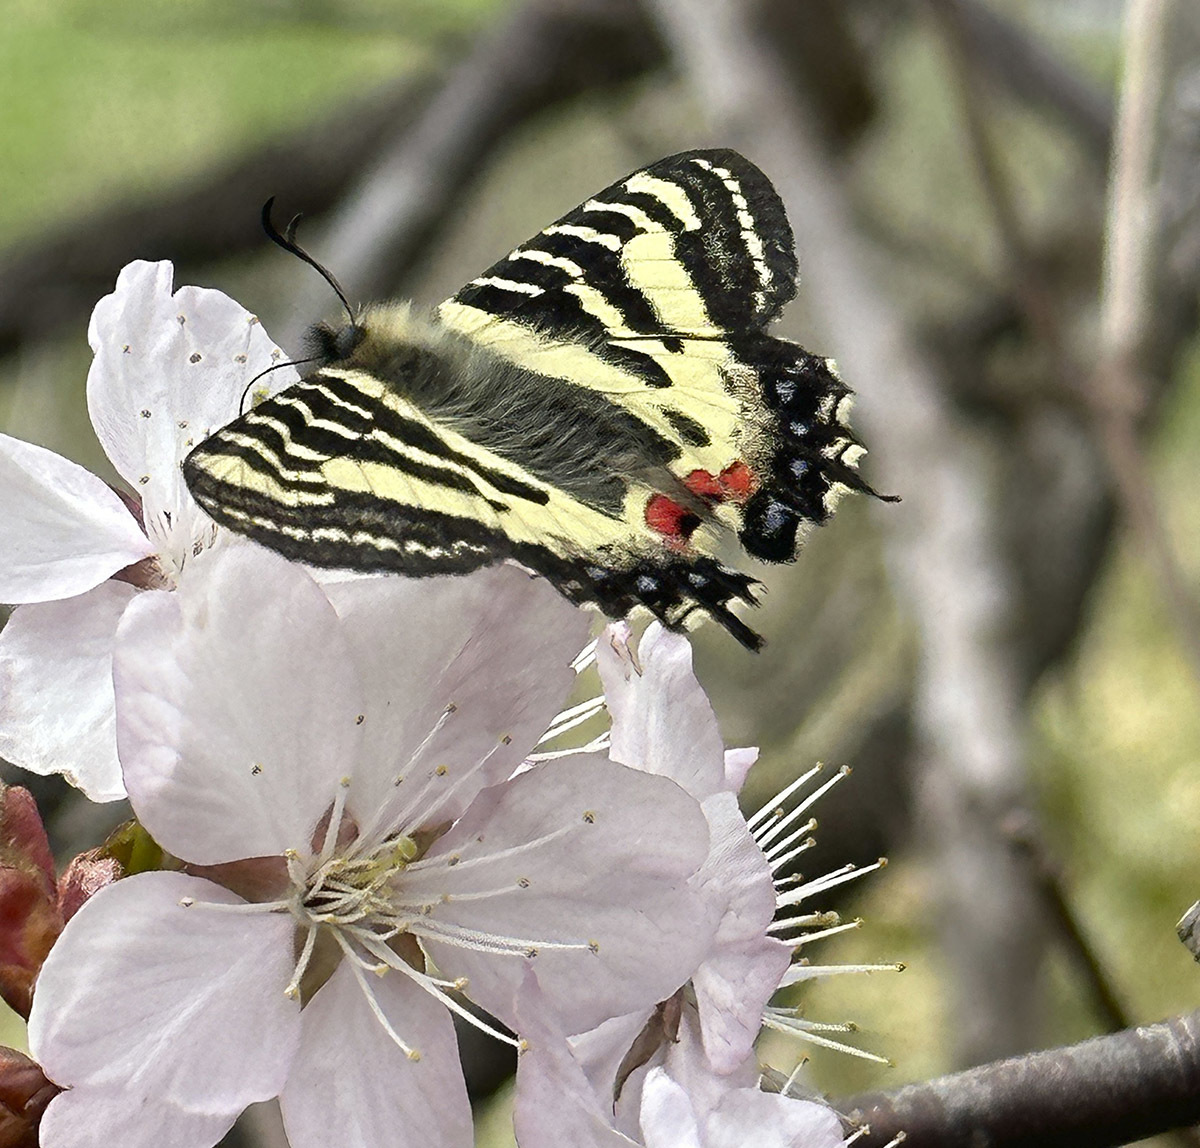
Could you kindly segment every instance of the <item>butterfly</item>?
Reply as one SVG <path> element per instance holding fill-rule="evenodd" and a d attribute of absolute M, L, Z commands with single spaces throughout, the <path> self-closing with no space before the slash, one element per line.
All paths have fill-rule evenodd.
<path fill-rule="evenodd" d="M 618 181 L 553 223 L 431 311 L 404 302 L 367 306 L 339 328 L 319 324 L 310 335 L 315 364 L 301 381 L 262 402 L 196 446 L 184 461 L 185 478 L 197 502 L 219 523 L 307 565 L 414 575 L 459 574 L 509 558 L 544 576 L 568 598 L 619 619 L 641 607 L 674 630 L 711 616 L 751 650 L 763 641 L 733 610 L 736 603 L 755 604 L 755 579 L 720 562 L 717 547 L 732 533 L 749 556 L 768 562 L 792 561 L 806 529 L 825 520 L 846 488 L 872 492 L 854 468 L 862 449 L 845 424 L 851 394 L 828 360 L 766 330 L 795 292 L 797 266 L 792 233 L 782 202 L 764 173 L 732 150 L 694 150 L 664 158 Z"/>

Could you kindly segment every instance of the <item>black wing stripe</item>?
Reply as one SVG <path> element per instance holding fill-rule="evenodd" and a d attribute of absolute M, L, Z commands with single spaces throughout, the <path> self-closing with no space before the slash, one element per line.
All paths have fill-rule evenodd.
<path fill-rule="evenodd" d="M 764 175 L 735 152 L 717 150 L 683 153 L 657 162 L 597 194 L 468 285 L 454 300 L 500 317 L 514 318 L 533 329 L 568 339 L 586 338 L 598 349 L 612 336 L 615 325 L 572 296 L 579 282 L 602 297 L 606 310 L 620 316 L 623 336 L 664 335 L 664 320 L 643 287 L 630 280 L 622 249 L 639 234 L 662 231 L 671 237 L 674 258 L 682 264 L 715 329 L 728 331 L 761 330 L 795 294 L 796 264 L 792 234 L 782 203 Z M 578 265 L 581 274 L 575 275 L 566 264 Z M 548 259 L 540 262 L 535 252 L 544 252 Z"/>
<path fill-rule="evenodd" d="M 318 491 L 329 484 L 321 474 L 321 463 L 334 456 L 386 466 L 408 476 L 484 498 L 495 509 L 507 508 L 485 493 L 470 476 L 475 475 L 495 491 L 540 506 L 550 501 L 546 491 L 457 452 L 427 426 L 406 417 L 387 405 L 350 388 L 359 408 L 371 410 L 357 427 L 348 426 L 336 432 L 330 429 L 329 410 L 336 404 L 338 388 L 351 387 L 346 381 L 332 376 L 317 376 L 323 385 L 301 385 L 257 407 L 246 417 L 246 429 L 253 429 L 254 439 L 231 435 L 224 438 L 223 452 L 239 458 L 256 471 L 270 476 L 285 487 Z M 219 450 L 201 443 L 197 456 Z M 425 457 L 414 457 L 412 450 Z"/>
<path fill-rule="evenodd" d="M 360 436 L 349 456 L 362 460 L 389 463 L 402 470 L 409 468 L 410 457 L 389 446 L 389 441 L 416 450 L 433 459 L 440 459 L 456 468 L 477 474 L 497 491 L 540 505 L 549 501 L 546 492 L 466 456 L 456 450 L 426 425 L 405 416 L 385 402 L 367 398 L 348 380 L 332 375 L 318 375 L 328 399 L 336 400 L 344 394 L 352 395 L 362 404 L 370 403 L 370 413 L 363 423 Z M 295 428 L 294 437 L 312 446 L 307 438 L 308 426 Z M 314 402 L 313 416 L 320 418 L 324 412 Z"/>
<path fill-rule="evenodd" d="M 266 509 L 236 496 L 240 493 L 232 489 L 217 509 L 218 520 L 295 560 L 318 566 L 380 572 L 393 571 L 411 575 L 466 572 L 501 559 L 509 549 L 504 535 L 473 519 L 426 509 L 390 505 L 383 507 L 370 495 L 343 492 L 336 503 L 328 507 L 303 507 L 290 514 L 275 506 Z"/>

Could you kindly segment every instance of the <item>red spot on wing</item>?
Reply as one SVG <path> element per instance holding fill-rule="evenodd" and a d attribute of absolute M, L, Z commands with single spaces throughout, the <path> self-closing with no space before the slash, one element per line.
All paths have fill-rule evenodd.
<path fill-rule="evenodd" d="M 651 529 L 664 536 L 665 543 L 673 549 L 683 549 L 701 521 L 696 513 L 664 494 L 656 493 L 647 502 L 644 513 L 646 523 Z"/>
<path fill-rule="evenodd" d="M 758 488 L 758 479 L 752 470 L 742 461 L 738 461 L 721 471 L 718 480 L 726 499 L 735 502 L 745 502 Z"/>
<path fill-rule="evenodd" d="M 696 469 L 684 479 L 684 483 L 691 492 L 706 499 L 743 503 L 758 489 L 758 480 L 753 471 L 743 462 L 739 460 L 726 467 L 716 476 L 707 471 Z"/>
<path fill-rule="evenodd" d="M 722 491 L 719 480 L 709 472 L 697 469 L 691 472 L 684 480 L 685 486 L 693 493 L 701 497 L 717 499 L 721 499 Z"/>

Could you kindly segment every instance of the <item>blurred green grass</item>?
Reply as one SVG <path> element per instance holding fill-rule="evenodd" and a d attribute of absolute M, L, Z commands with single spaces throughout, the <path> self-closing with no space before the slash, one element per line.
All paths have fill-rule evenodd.
<path fill-rule="evenodd" d="M 333 105 L 428 62 L 444 40 L 467 33 L 504 0 L 434 0 L 401 6 L 368 0 L 343 3 L 234 2 L 230 0 L 105 0 L 8 0 L 0 5 L 0 108 L 0 245 L 102 202 L 145 191 L 204 170 L 215 161 L 306 122 Z"/>

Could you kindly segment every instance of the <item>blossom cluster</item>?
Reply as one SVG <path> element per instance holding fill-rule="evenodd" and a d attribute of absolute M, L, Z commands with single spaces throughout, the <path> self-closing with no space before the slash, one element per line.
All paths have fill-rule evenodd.
<path fill-rule="evenodd" d="M 80 1148 L 112 1140 L 130 1147 L 210 1148 L 250 1104 L 277 1097 L 292 1148 L 378 1148 L 399 1142 L 459 1148 L 472 1144 L 471 1113 L 453 1026 L 456 1017 L 519 1049 L 513 1125 L 522 1148 L 643 1144 L 648 1148 L 837 1145 L 847 1138 L 841 1118 L 822 1102 L 764 1090 L 753 1045 L 764 1023 L 827 1044 L 827 1030 L 769 1002 L 779 988 L 822 972 L 799 957 L 804 943 L 848 926 L 802 903 L 863 871 L 850 867 L 810 883 L 791 876 L 795 857 L 811 844 L 806 809 L 832 780 L 801 799 L 808 776 L 749 819 L 737 799 L 757 751 L 726 748 L 682 637 L 653 624 L 638 641 L 623 623 L 590 640 L 591 619 L 522 568 L 501 564 L 463 578 L 366 578 L 309 571 L 215 527 L 188 495 L 179 466 L 190 446 L 235 416 L 260 383 L 275 391 L 296 377 L 254 317 L 218 291 L 173 287 L 169 264 L 133 263 L 93 314 L 88 400 L 95 430 L 124 487 L 120 491 L 51 451 L 0 435 L 0 601 L 17 605 L 0 638 L 0 756 L 31 771 L 62 773 L 96 802 L 128 798 L 137 823 L 56 878 L 44 836 L 17 789 L 5 795 L 0 894 L 22 926 L 6 938 L 0 990 L 29 1017 L 29 1115 L 45 1148 Z M 602 692 L 568 705 L 595 673 Z M 606 721 L 587 744 L 565 744 Z"/>

